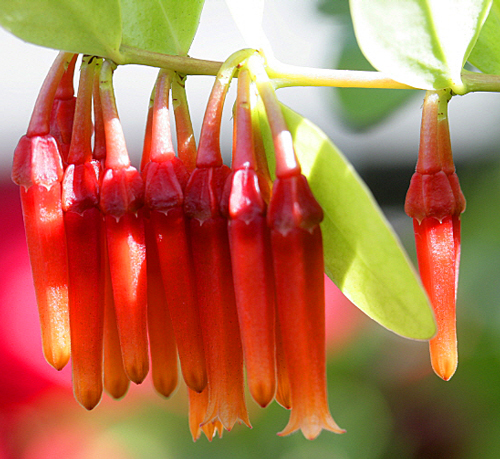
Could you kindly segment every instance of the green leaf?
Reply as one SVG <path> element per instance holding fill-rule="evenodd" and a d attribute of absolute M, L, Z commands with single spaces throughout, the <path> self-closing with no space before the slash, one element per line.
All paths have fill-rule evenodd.
<path fill-rule="evenodd" d="M 119 48 L 121 41 L 121 10 L 119 0 L 67 0 L 63 1 L 51 0 L 2 0 L 0 7 L 0 24 L 11 33 L 24 40 L 41 46 L 68 51 L 97 55 L 117 60 L 119 56 Z"/>
<path fill-rule="evenodd" d="M 312 191 L 323 209 L 325 217 L 322 225 L 326 273 L 352 302 L 378 323 L 398 334 L 412 339 L 429 339 L 436 333 L 436 326 L 428 300 L 417 275 L 398 239 L 368 189 L 347 160 L 319 128 L 284 105 L 283 112 L 292 135 L 296 152 L 304 174 L 308 178 Z M 262 132 L 267 150 L 270 155 L 270 169 L 275 165 L 272 156 L 272 141 L 266 119 L 265 110 L 258 106 Z"/>
<path fill-rule="evenodd" d="M 204 0 L 121 0 L 123 24 L 123 44 L 145 50 L 168 54 L 179 55 L 187 54 L 198 27 Z"/>
<path fill-rule="evenodd" d="M 415 96 L 416 91 L 412 90 L 378 89 L 352 88 L 334 88 L 335 93 L 340 106 L 342 117 L 350 127 L 359 130 L 365 130 L 384 120 L 388 117 L 406 102 L 411 97 Z M 351 27 L 346 36 L 343 45 L 341 54 L 336 66 L 336 68 L 348 70 L 375 70 L 364 56 L 358 46 Z"/>
<path fill-rule="evenodd" d="M 377 70 L 387 73 L 393 79 L 418 88 L 427 89 L 440 89 L 450 87 L 457 93 L 463 93 L 464 89 L 461 79 L 460 73 L 474 45 L 491 6 L 493 0 L 350 0 L 351 13 L 358 43 L 366 57 Z"/>
<path fill-rule="evenodd" d="M 490 12 L 487 19 L 482 28 L 478 39 L 469 57 L 469 62 L 483 72 L 491 74 L 500 74 L 500 0 L 493 0 Z"/>
<path fill-rule="evenodd" d="M 171 54 L 186 54 L 191 44 L 197 29 L 204 0 L 42 0 L 2 0 L 0 7 L 0 25 L 23 40 L 45 47 L 106 57 L 118 63 L 122 63 L 121 45 L 143 50 Z"/>

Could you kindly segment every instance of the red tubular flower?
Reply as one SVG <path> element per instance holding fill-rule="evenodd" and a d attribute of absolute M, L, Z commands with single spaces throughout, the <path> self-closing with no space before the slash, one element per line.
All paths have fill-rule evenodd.
<path fill-rule="evenodd" d="M 243 359 L 232 275 L 227 225 L 227 220 L 221 212 L 221 203 L 224 186 L 231 169 L 223 165 L 219 143 L 221 116 L 225 96 L 231 78 L 236 67 L 230 63 L 223 66 L 217 78 L 210 97 L 201 132 L 197 158 L 197 166 L 191 175 L 185 191 L 184 210 L 189 219 L 189 231 L 197 282 L 198 298 L 200 302 L 201 320 L 207 365 L 209 398 L 204 424 L 217 420 L 229 431 L 238 419 L 250 426 L 244 398 L 243 381 Z"/>
<path fill-rule="evenodd" d="M 76 53 L 70 61 L 66 70 L 63 75 L 56 91 L 54 103 L 52 109 L 50 123 L 50 133 L 56 140 L 63 163 L 67 165 L 67 159 L 70 147 L 73 127 L 73 123 L 76 101 L 76 97 L 74 97 L 74 89 L 73 82 L 75 65 L 78 56 Z"/>
<path fill-rule="evenodd" d="M 241 69 L 238 76 L 238 94 L 237 98 L 233 140 L 233 173 L 229 180 L 229 222 L 228 226 L 232 267 L 240 328 L 249 389 L 255 401 L 264 408 L 273 400 L 276 390 L 275 333 L 275 297 L 270 235 L 265 216 L 266 204 L 261 195 L 254 153 L 250 98 L 250 75 L 247 69 Z"/>
<path fill-rule="evenodd" d="M 184 195 L 183 190 L 187 182 L 188 174 L 183 164 L 175 155 L 171 140 L 168 104 L 170 78 L 168 73 L 161 71 L 157 81 L 155 99 L 151 127 L 151 151 L 145 153 L 149 155 L 150 161 L 146 163 L 143 171 L 146 187 L 145 193 L 152 233 L 156 240 L 156 247 L 152 246 L 158 253 L 158 260 L 164 287 L 164 293 L 168 307 L 163 309 L 165 315 L 170 313 L 171 321 L 175 334 L 183 376 L 186 383 L 193 390 L 200 392 L 206 387 L 207 380 L 202 331 L 200 322 L 193 263 L 188 240 L 186 224 L 183 208 Z M 165 331 L 159 329 L 157 339 L 164 339 Z"/>
<path fill-rule="evenodd" d="M 125 395 L 129 387 L 129 379 L 124 369 L 116 317 L 110 269 L 107 250 L 106 229 L 103 218 L 101 216 L 101 273 L 104 292 L 101 297 L 103 302 L 104 318 L 103 344 L 104 354 L 103 364 L 104 372 L 104 388 L 111 397 L 119 399 Z M 93 94 L 94 100 L 94 143 L 93 158 L 99 162 L 100 178 L 105 168 L 106 152 L 106 142 L 102 109 L 100 98 L 99 83 L 102 60 L 96 59 Z"/>
<path fill-rule="evenodd" d="M 21 186 L 21 198 L 23 214 L 41 325 L 43 349 L 46 360 L 55 368 L 59 370 L 65 366 L 70 357 L 70 339 L 68 301 L 68 280 L 64 223 L 61 202 L 61 182 L 63 175 L 63 169 L 56 141 L 50 134 L 50 115 L 57 87 L 67 65 L 73 56 L 68 53 L 59 53 L 43 85 L 31 119 L 27 134 L 22 137 L 14 153 L 12 176 L 14 182 Z"/>
<path fill-rule="evenodd" d="M 321 230 L 319 224 L 323 217 L 322 210 L 315 200 L 304 176 L 299 174 L 289 177 L 278 177 L 275 182 L 268 213 L 268 221 L 272 229 L 272 243 L 279 318 L 281 329 L 285 362 L 290 381 L 291 413 L 290 421 L 280 435 L 286 435 L 300 428 L 308 439 L 314 439 L 323 428 L 339 433 L 343 432 L 331 418 L 328 408 L 326 387 L 325 340 L 324 269 Z"/>
<path fill-rule="evenodd" d="M 68 156 L 68 166 L 65 171 L 63 183 L 63 205 L 68 255 L 70 329 L 71 335 L 72 375 L 75 398 L 88 410 L 94 408 L 100 401 L 103 389 L 102 382 L 103 328 L 104 314 L 102 297 L 103 293 L 103 277 L 101 273 L 101 214 L 99 208 L 99 168 L 97 162 L 92 162 L 91 140 L 92 134 L 91 107 L 93 86 L 94 64 L 89 56 L 84 56 L 82 64 L 71 145 Z"/>
<path fill-rule="evenodd" d="M 449 380 L 455 372 L 458 361 L 455 314 L 460 252 L 460 214 L 465 210 L 465 200 L 461 191 L 452 158 L 447 113 L 448 96 L 429 91 L 424 101 L 419 156 L 415 173 L 412 178 L 406 199 L 405 212 L 413 218 L 420 277 L 429 297 L 436 318 L 438 331 L 436 336 L 430 340 L 430 352 L 433 369 L 443 380 Z"/>
<path fill-rule="evenodd" d="M 268 206 L 272 192 L 272 183 L 262 136 L 259 116 L 254 112 L 254 116 L 252 116 L 252 123 L 256 168 L 261 196 L 264 201 Z M 278 317 L 276 301 L 275 302 L 275 318 L 276 368 L 276 374 L 277 384 L 275 397 L 277 402 L 286 409 L 291 409 L 290 387 L 290 383 L 284 356 L 281 328 Z M 270 256 L 272 261 L 272 253 Z"/>
<path fill-rule="evenodd" d="M 326 374 L 324 265 L 321 229 L 319 225 L 323 217 L 323 212 L 313 195 L 296 159 L 291 136 L 288 130 L 273 88 L 260 63 L 250 66 L 255 75 L 259 93 L 264 103 L 272 135 L 276 158 L 276 177 L 266 219 L 271 230 L 277 305 L 285 363 L 290 383 L 291 413 L 289 423 L 279 435 L 287 435 L 301 428 L 305 438 L 314 439 L 324 428 L 340 434 L 344 432 L 335 422 L 330 414 L 327 399 Z"/>
<path fill-rule="evenodd" d="M 105 216 L 109 262 L 120 342 L 125 370 L 130 380 L 138 384 L 143 381 L 149 370 L 147 330 L 147 285 L 145 236 L 143 221 L 138 212 L 143 205 L 144 183 L 138 171 L 131 166 L 116 108 L 112 84 L 112 65 L 106 61 L 102 66 L 100 87 L 106 142 L 106 170 L 102 182 L 100 206 Z"/>
<path fill-rule="evenodd" d="M 142 213 L 145 227 L 146 241 L 146 248 L 148 260 L 147 268 L 148 276 L 148 323 L 153 383 L 156 390 L 165 397 L 169 397 L 175 389 L 178 381 L 177 360 L 177 349 L 163 283 L 155 233 L 151 221 L 149 208 L 143 208 Z M 148 112 L 142 159 L 141 164 L 141 171 L 147 165 L 150 159 L 153 130 L 154 98 L 152 95 Z"/>

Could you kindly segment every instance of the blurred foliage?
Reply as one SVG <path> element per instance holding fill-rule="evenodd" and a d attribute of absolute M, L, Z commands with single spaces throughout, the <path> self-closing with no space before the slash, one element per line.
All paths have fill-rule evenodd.
<path fill-rule="evenodd" d="M 340 114 L 341 119 L 350 129 L 359 131 L 366 130 L 385 120 L 406 103 L 410 98 L 415 97 L 420 92 L 413 90 L 332 88 L 335 96 L 332 105 L 337 115 Z M 331 17 L 333 23 L 341 25 L 342 35 L 339 45 L 341 50 L 339 56 L 328 57 L 330 67 L 348 70 L 374 70 L 373 66 L 366 60 L 357 43 L 349 11 L 349 0 L 320 0 L 318 10 L 323 14 Z M 335 47 L 335 52 L 339 48 Z"/>

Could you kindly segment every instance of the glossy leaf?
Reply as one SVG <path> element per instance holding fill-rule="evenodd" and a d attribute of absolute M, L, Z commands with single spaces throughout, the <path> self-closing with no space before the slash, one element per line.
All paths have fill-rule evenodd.
<path fill-rule="evenodd" d="M 106 57 L 120 63 L 123 59 L 120 49 L 121 45 L 170 54 L 186 54 L 191 44 L 197 29 L 204 0 L 113 0 L 3 0 L 0 6 L 0 25 L 21 39 L 45 47 Z"/>
<path fill-rule="evenodd" d="M 370 192 L 347 160 L 319 128 L 284 105 L 283 112 L 293 137 L 297 155 L 304 173 L 316 198 L 322 207 L 325 215 L 322 225 L 326 273 L 352 302 L 378 323 L 400 335 L 416 339 L 430 339 L 436 331 L 434 319 L 425 293 L 414 269 L 399 241 Z M 262 126 L 267 152 L 272 151 L 272 143 L 268 129 Z M 262 108 L 261 121 L 266 118 Z"/>
<path fill-rule="evenodd" d="M 477 41 L 469 57 L 469 62 L 483 72 L 493 74 L 500 74 L 500 0 L 493 0 L 490 12 Z"/>
<path fill-rule="evenodd" d="M 438 89 L 450 87 L 459 94 L 464 91 L 460 74 L 490 9 L 492 0 L 350 0 L 351 13 L 359 45 L 366 57 L 376 69 L 388 73 L 391 78 L 418 88 L 429 89 Z"/>

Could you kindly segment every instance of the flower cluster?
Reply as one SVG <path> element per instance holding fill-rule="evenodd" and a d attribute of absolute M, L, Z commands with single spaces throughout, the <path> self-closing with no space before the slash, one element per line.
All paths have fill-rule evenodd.
<path fill-rule="evenodd" d="M 314 439 L 322 429 L 343 433 L 329 414 L 326 391 L 323 254 L 320 224 L 323 215 L 301 171 L 280 107 L 258 55 L 245 51 L 229 57 L 217 76 L 206 111 L 199 142 L 196 149 L 182 78 L 174 72 L 160 69 L 149 110 L 140 171 L 131 165 L 116 107 L 112 82 L 113 64 L 95 57 L 83 56 L 77 98 L 72 87 L 76 56 L 60 52 L 40 92 L 27 132 L 14 153 L 13 180 L 20 185 L 22 205 L 42 331 L 45 359 L 58 370 L 64 367 L 71 355 L 74 395 L 87 410 L 97 406 L 105 389 L 114 399 L 124 397 L 130 382 L 141 383 L 151 368 L 154 387 L 167 398 L 178 385 L 178 362 L 189 393 L 189 423 L 194 440 L 203 432 L 210 438 L 240 421 L 250 426 L 244 396 L 244 367 L 249 390 L 254 400 L 264 408 L 274 399 L 292 413 L 282 436 L 301 429 L 307 438 Z M 229 84 L 237 72 L 238 86 L 234 118 L 232 169 L 223 164 L 219 143 L 222 110 Z M 273 139 L 276 168 L 272 182 L 254 108 L 257 97 L 264 105 Z M 169 103 L 172 92 L 177 138 L 177 156 L 172 144 Z"/>

